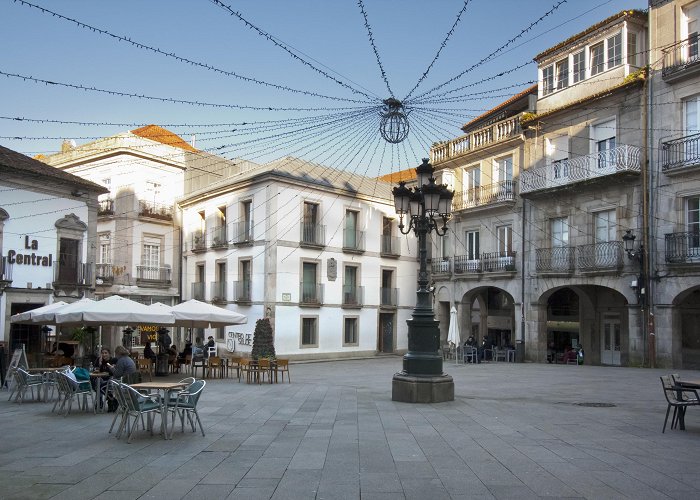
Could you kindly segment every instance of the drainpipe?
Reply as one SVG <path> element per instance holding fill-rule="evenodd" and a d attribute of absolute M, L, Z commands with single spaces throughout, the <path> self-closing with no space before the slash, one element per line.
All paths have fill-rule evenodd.
<path fill-rule="evenodd" d="M 643 146 L 647 164 L 646 173 L 642 178 L 646 204 L 644 208 L 644 244 L 647 251 L 644 261 L 645 284 L 647 290 L 645 315 L 643 319 L 648 337 L 649 368 L 656 368 L 656 342 L 654 324 L 654 303 L 655 291 L 651 273 L 656 254 L 656 241 L 655 237 L 656 227 L 650 223 L 650 214 L 654 213 L 654 198 L 652 193 L 654 182 L 654 155 L 649 150 L 650 145 L 654 143 L 652 122 L 653 124 L 653 71 L 649 63 L 645 83 L 645 102 L 642 108 L 644 115 L 644 125 L 645 133 Z M 652 49 L 652 1 L 649 0 L 648 11 L 648 50 Z"/>
<path fill-rule="evenodd" d="M 525 284 L 526 260 L 525 253 L 526 241 L 530 241 L 525 237 L 526 225 L 526 200 L 523 198 L 521 221 L 521 236 L 522 240 L 521 247 L 521 293 L 520 324 L 520 337 L 516 342 L 516 360 L 519 362 L 524 362 L 525 348 Z"/>

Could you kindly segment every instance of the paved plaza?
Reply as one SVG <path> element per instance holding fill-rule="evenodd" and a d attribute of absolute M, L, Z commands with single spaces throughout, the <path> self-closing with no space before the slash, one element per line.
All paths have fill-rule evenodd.
<path fill-rule="evenodd" d="M 700 481 L 700 409 L 689 409 L 686 432 L 675 429 L 661 433 L 666 404 L 659 379 L 667 370 L 538 364 L 490 363 L 456 366 L 447 361 L 444 370 L 455 378 L 455 402 L 426 405 L 391 402 L 391 375 L 401 368 L 401 357 L 381 357 L 372 359 L 295 364 L 291 365 L 292 384 L 250 385 L 231 379 L 209 381 L 199 405 L 206 436 L 177 428 L 172 441 L 139 430 L 130 445 L 107 433 L 113 414 L 88 414 L 74 411 L 65 418 L 51 413 L 52 404 L 27 401 L 23 405 L 7 402 L 7 391 L 0 392 L 0 498 L 7 499 L 216 499 L 405 499 L 426 500 L 483 498 L 699 498 Z M 684 378 L 700 378 L 698 372 L 680 372 Z"/>

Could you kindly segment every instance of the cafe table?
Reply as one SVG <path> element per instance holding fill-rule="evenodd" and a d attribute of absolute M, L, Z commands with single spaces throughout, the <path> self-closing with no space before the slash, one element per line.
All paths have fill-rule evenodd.
<path fill-rule="evenodd" d="M 106 383 L 105 377 L 109 377 L 111 374 L 107 372 L 91 372 L 90 374 L 91 380 L 95 380 L 95 386 L 96 396 L 94 400 L 95 404 L 95 412 L 101 411 L 104 412 L 105 406 L 102 401 L 102 395 L 101 391 L 102 385 Z"/>
<path fill-rule="evenodd" d="M 694 379 L 689 379 L 687 380 L 679 380 L 678 383 L 679 386 L 685 389 L 691 389 L 700 390 L 700 380 Z M 681 430 L 685 430 L 685 424 L 684 420 L 685 416 L 685 412 L 687 408 L 682 406 L 678 408 L 678 425 Z M 681 396 L 681 391 L 678 391 L 679 399 Z"/>
<path fill-rule="evenodd" d="M 153 382 L 144 382 L 132 384 L 129 386 L 139 391 L 148 391 L 155 390 L 160 394 L 162 391 L 162 396 L 160 397 L 161 405 L 161 417 L 164 439 L 170 439 L 167 427 L 167 406 L 170 396 L 173 391 L 184 389 L 188 384 L 185 382 Z"/>

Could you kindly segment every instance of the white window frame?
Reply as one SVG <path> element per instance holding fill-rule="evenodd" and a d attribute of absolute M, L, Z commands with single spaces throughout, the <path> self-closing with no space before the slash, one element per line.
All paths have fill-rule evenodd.
<path fill-rule="evenodd" d="M 542 95 L 546 96 L 554 92 L 555 88 L 554 73 L 554 64 L 550 64 L 542 69 L 542 76 L 541 80 L 542 84 Z"/>
<path fill-rule="evenodd" d="M 569 247 L 569 230 L 568 217 L 557 217 L 550 219 L 551 241 L 551 247 L 555 248 Z"/>
<path fill-rule="evenodd" d="M 498 248 L 499 256 L 502 257 L 507 257 L 512 255 L 513 247 L 513 230 L 512 225 L 508 224 L 506 225 L 502 225 L 497 227 Z"/>
<path fill-rule="evenodd" d="M 98 264 L 112 264 L 112 252 L 111 237 L 110 233 L 103 233 L 99 235 L 99 247 Z"/>
<path fill-rule="evenodd" d="M 568 56 L 565 58 L 560 60 L 555 63 L 555 70 L 556 90 L 561 90 L 569 86 L 569 60 Z"/>
<path fill-rule="evenodd" d="M 572 54 L 572 79 L 573 83 L 577 83 L 586 79 L 586 70 L 587 66 L 586 61 L 586 50 L 581 50 Z"/>
<path fill-rule="evenodd" d="M 604 210 L 598 211 L 593 214 L 594 218 L 594 235 L 596 244 L 617 241 L 617 214 L 615 209 Z"/>

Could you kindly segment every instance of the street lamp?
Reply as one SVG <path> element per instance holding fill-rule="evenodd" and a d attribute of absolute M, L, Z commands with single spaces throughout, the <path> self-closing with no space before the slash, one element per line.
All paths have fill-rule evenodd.
<path fill-rule="evenodd" d="M 636 235 L 632 234 L 632 230 L 626 230 L 626 233 L 622 237 L 625 251 L 630 259 L 636 260 L 639 264 L 639 268 L 640 272 L 638 278 L 636 286 L 637 301 L 639 305 L 643 307 L 646 292 L 645 285 L 644 254 L 644 247 L 641 243 L 638 248 L 635 248 Z"/>
<path fill-rule="evenodd" d="M 412 230 L 418 238 L 418 249 L 419 265 L 417 298 L 411 319 L 407 320 L 408 330 L 408 352 L 403 358 L 403 370 L 394 375 L 392 383 L 392 400 L 404 402 L 430 403 L 454 400 L 454 383 L 452 377 L 442 372 L 442 357 L 439 352 L 439 322 L 435 320 L 432 304 L 427 268 L 427 235 L 433 231 L 439 236 L 444 236 L 447 231 L 447 224 L 452 214 L 452 199 L 455 193 L 449 190 L 446 185 L 437 185 L 434 178 L 434 169 L 427 159 L 423 159 L 422 164 L 416 168 L 418 185 L 412 189 L 407 187 L 403 181 L 393 189 L 393 193 L 396 212 L 399 216 L 399 229 L 402 234 L 409 234 Z M 404 216 L 409 220 L 404 225 Z"/>

